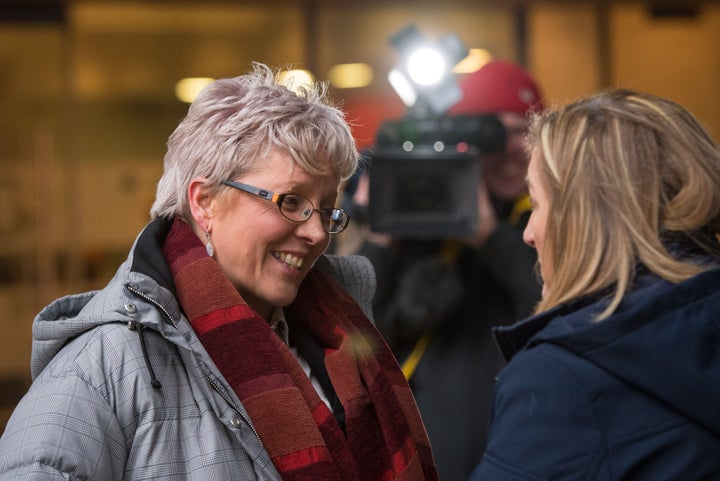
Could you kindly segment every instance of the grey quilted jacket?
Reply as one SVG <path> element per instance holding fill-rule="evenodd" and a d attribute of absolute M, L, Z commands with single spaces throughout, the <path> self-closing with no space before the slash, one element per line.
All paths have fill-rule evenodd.
<path fill-rule="evenodd" d="M 33 325 L 32 386 L 12 415 L 0 441 L 0 480 L 20 479 L 145 480 L 276 480 L 280 479 L 237 396 L 215 366 L 182 313 L 173 294 L 172 280 L 160 248 L 171 224 L 158 219 L 149 224 L 137 238 L 129 256 L 105 289 L 60 298 L 39 312 Z M 375 274 L 366 258 L 355 256 L 345 257 L 323 256 L 315 266 L 333 275 L 359 303 L 371 319 L 370 307 L 375 288 Z"/>

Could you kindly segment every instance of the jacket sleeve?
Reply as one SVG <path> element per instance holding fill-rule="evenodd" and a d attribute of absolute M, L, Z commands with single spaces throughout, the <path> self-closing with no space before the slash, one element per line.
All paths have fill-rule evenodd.
<path fill-rule="evenodd" d="M 592 396 L 584 386 L 584 379 L 576 373 L 572 362 L 565 362 L 567 356 L 554 346 L 544 345 L 537 348 L 520 352 L 501 373 L 496 386 L 488 444 L 485 454 L 471 477 L 471 481 L 483 481 L 591 479 L 604 479 L 601 473 L 606 467 L 602 463 L 603 440 L 592 404 Z"/>
<path fill-rule="evenodd" d="M 16 407 L 0 440 L 0 480 L 50 480 L 54 479 L 117 480 L 122 479 L 127 454 L 121 428 L 106 397 L 101 394 L 102 386 L 93 386 L 85 379 L 83 371 L 73 362 L 49 365 Z"/>

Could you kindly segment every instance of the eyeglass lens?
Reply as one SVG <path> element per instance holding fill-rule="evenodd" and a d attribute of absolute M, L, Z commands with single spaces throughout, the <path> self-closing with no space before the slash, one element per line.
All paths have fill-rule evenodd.
<path fill-rule="evenodd" d="M 303 222 L 309 219 L 315 209 L 312 203 L 307 199 L 297 194 L 285 194 L 279 206 L 282 214 L 289 219 L 294 221 Z M 337 233 L 343 230 L 348 221 L 348 217 L 346 213 L 339 209 L 318 209 L 325 230 L 330 233 Z"/>

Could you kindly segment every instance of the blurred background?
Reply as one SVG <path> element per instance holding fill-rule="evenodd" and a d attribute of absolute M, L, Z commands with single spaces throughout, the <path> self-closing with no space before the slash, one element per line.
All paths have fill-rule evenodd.
<path fill-rule="evenodd" d="M 13 406 L 28 387 L 32 319 L 39 309 L 57 296 L 104 286 L 146 222 L 161 169 L 166 140 L 189 107 L 178 89 L 181 79 L 230 77 L 247 72 L 252 61 L 304 69 L 320 80 L 331 82 L 331 95 L 347 112 L 360 147 L 369 146 L 381 121 L 401 117 L 405 109 L 386 78 L 399 59 L 387 39 L 409 24 L 414 24 L 429 38 L 455 33 L 467 45 L 478 69 L 484 58 L 500 58 L 522 63 L 538 80 L 549 104 L 560 104 L 608 86 L 630 87 L 669 97 L 687 106 L 718 139 L 720 128 L 720 2 L 713 1 L 671 0 L 644 1 L 534 0 L 518 1 L 446 0 L 294 0 L 233 1 L 121 0 L 0 0 L 0 310 L 0 433 Z"/>

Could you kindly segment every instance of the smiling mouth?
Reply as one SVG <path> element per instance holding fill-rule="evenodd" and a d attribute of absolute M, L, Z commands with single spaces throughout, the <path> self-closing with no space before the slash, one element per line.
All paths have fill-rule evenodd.
<path fill-rule="evenodd" d="M 282 262 L 286 265 L 298 271 L 301 270 L 304 262 L 304 258 L 293 255 L 293 254 L 281 252 L 274 252 L 273 255 L 274 257 Z"/>

